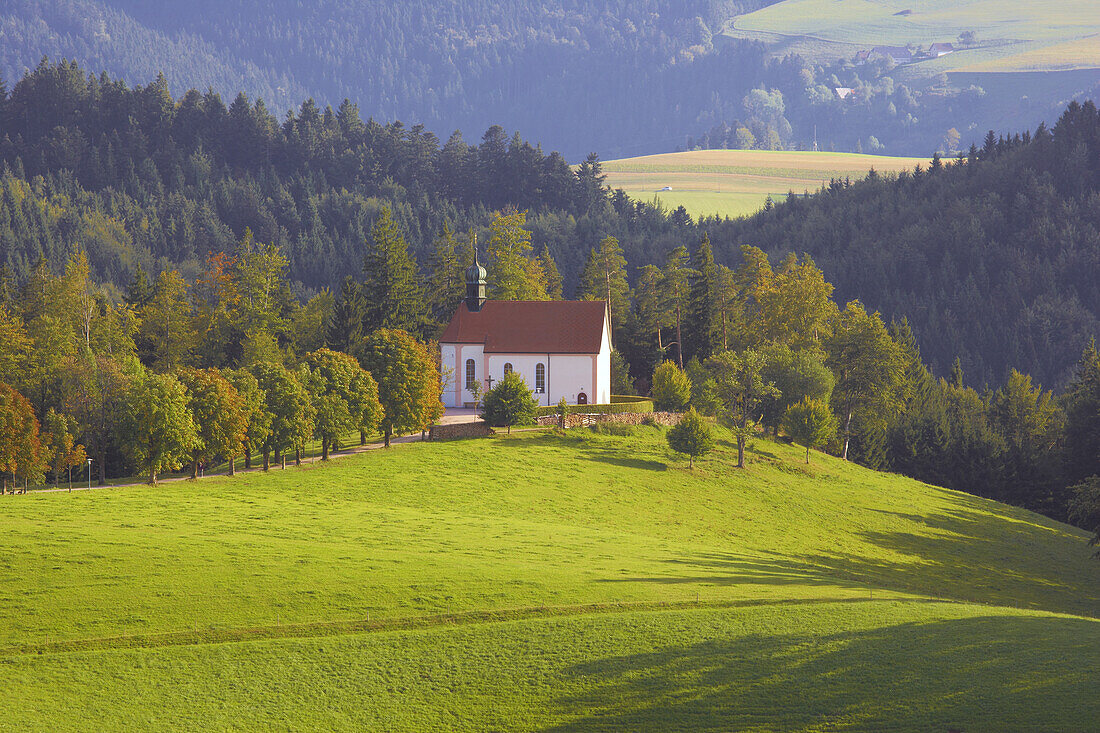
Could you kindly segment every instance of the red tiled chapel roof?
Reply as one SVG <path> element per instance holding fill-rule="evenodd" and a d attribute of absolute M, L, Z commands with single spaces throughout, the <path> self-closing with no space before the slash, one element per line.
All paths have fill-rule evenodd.
<path fill-rule="evenodd" d="M 600 352 L 605 327 L 606 301 L 489 301 L 485 302 L 480 311 L 471 313 L 464 301 L 459 307 L 440 339 L 440 343 L 483 344 L 485 353 L 529 353 L 596 354 Z"/>

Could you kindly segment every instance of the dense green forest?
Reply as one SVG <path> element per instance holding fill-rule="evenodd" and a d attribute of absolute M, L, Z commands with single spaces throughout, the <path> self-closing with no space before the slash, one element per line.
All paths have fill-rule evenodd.
<path fill-rule="evenodd" d="M 1066 93 L 1017 97 L 975 87 L 905 82 L 886 61 L 857 65 L 844 58 L 823 66 L 796 56 L 773 58 L 763 44 L 720 35 L 731 16 L 769 4 L 768 0 L 690 0 L 686 2 L 561 0 L 502 3 L 498 0 L 415 1 L 345 0 L 305 3 L 296 0 L 162 3 L 133 0 L 16 0 L 0 7 L 0 73 L 12 84 L 43 57 L 75 59 L 88 68 L 104 69 L 134 85 L 164 72 L 178 96 L 188 84 L 232 97 L 239 89 L 264 100 L 279 119 L 308 96 L 334 106 L 347 97 L 380 120 L 415 120 L 443 138 L 456 129 L 479 131 L 498 123 L 561 152 L 573 163 L 595 150 L 605 159 L 691 147 L 811 147 L 815 132 L 823 149 L 922 155 L 968 142 L 989 128 L 1030 127 L 1057 114 L 1067 99 Z M 846 99 L 838 98 L 836 87 L 854 89 Z"/>

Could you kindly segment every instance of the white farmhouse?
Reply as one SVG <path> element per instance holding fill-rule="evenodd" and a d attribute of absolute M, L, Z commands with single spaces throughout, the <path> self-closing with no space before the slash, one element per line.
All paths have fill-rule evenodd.
<path fill-rule="evenodd" d="M 440 338 L 441 360 L 445 377 L 442 400 L 446 407 L 472 407 L 475 399 L 469 388 L 476 383 L 484 393 L 512 370 L 522 376 L 541 406 L 556 405 L 563 397 L 571 404 L 607 404 L 611 397 L 611 338 L 609 317 L 606 301 L 495 301 L 486 299 L 485 269 L 474 258 L 476 262 L 466 270 L 466 296 Z"/>

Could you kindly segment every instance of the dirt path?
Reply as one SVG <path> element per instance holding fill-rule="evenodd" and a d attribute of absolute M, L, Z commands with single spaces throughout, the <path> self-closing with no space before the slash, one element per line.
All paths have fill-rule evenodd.
<path fill-rule="evenodd" d="M 49 487 L 31 489 L 26 493 L 66 493 L 78 491 L 101 490 L 150 486 L 149 482 L 132 482 L 126 483 L 88 486 L 87 484 L 78 485 L 74 484 L 71 489 L 66 486 L 57 488 Z M 384 442 L 374 442 L 341 451 L 330 453 L 330 460 L 342 458 L 384 448 Z M 391 438 L 391 445 L 419 442 L 423 439 L 418 433 L 413 435 Z M 172 483 L 193 480 L 188 476 L 159 479 L 158 484 Z M 214 473 L 205 473 L 202 478 L 224 477 L 230 475 L 227 470 Z M 238 469 L 235 475 L 246 473 L 262 472 L 262 467 L 255 467 L 248 469 Z M 303 466 L 312 465 L 320 459 L 314 457 L 310 459 L 303 459 Z M 276 465 L 272 465 L 269 470 L 282 470 Z M 288 467 L 295 467 L 291 460 Z"/>

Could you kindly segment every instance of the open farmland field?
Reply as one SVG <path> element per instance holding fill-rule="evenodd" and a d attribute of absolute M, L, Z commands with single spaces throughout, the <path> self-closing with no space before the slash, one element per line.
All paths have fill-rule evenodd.
<path fill-rule="evenodd" d="M 752 214 L 761 208 L 770 194 L 774 201 L 793 192 L 815 191 L 832 178 L 860 179 L 872 168 L 879 172 L 897 171 L 928 163 L 926 159 L 822 152 L 734 150 L 707 150 L 645 156 L 603 162 L 609 186 L 622 189 L 633 198 L 649 202 L 656 196 L 669 210 L 682 205 L 694 216 L 715 214 L 734 217 Z M 671 185 L 672 191 L 660 190 Z"/>
<path fill-rule="evenodd" d="M 974 31 L 977 41 L 973 48 L 963 48 L 948 56 L 916 64 L 911 68 L 932 73 L 955 70 L 980 71 L 1048 71 L 1100 67 L 1100 47 L 1096 40 L 1100 31 L 1100 14 L 1092 0 L 1042 1 L 947 0 L 787 0 L 732 20 L 729 32 L 735 35 L 753 37 L 785 48 L 797 42 L 799 51 L 817 58 L 834 58 L 876 45 L 915 45 L 926 48 L 933 42 L 954 42 L 962 31 Z M 815 42 L 822 56 L 814 56 Z"/>
<path fill-rule="evenodd" d="M 613 437 L 582 430 L 436 444 L 416 443 L 308 467 L 146 487 L 5 497 L 0 536 L 0 662 L 6 690 L 0 729 L 659 730 L 1085 730 L 1100 717 L 1100 702 L 1094 694 L 1100 650 L 1100 571 L 1080 531 L 1027 512 L 816 455 L 808 468 L 798 447 L 757 439 L 748 470 L 738 471 L 728 435 L 692 472 L 666 448 L 662 429 L 640 427 L 633 436 Z"/>

